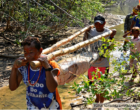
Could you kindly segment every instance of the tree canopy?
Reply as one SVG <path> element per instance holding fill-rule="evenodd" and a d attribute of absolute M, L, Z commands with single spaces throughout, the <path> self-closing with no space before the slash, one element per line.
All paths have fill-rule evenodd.
<path fill-rule="evenodd" d="M 114 0 L 68 0 L 47 0 L 49 1 L 43 0 L 1 0 L 0 5 L 0 11 L 1 15 L 0 20 L 2 22 L 7 22 L 7 26 L 6 30 L 13 30 L 9 27 L 11 26 L 15 27 L 17 26 L 19 30 L 21 30 L 21 34 L 23 34 L 26 38 L 27 34 L 29 35 L 35 35 L 41 33 L 46 33 L 47 35 L 54 34 L 55 34 L 61 30 L 68 27 L 69 26 L 78 26 L 83 27 L 84 25 L 84 20 L 93 21 L 94 16 L 98 13 L 100 13 L 104 12 L 104 10 L 103 6 L 108 5 L 115 2 L 114 1 Z M 24 29 L 20 29 L 19 28 L 19 27 L 24 27 Z"/>

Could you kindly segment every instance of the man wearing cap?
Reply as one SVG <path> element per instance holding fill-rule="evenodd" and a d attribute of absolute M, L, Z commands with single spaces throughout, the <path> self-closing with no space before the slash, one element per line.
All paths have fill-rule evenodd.
<path fill-rule="evenodd" d="M 131 30 L 131 26 L 133 19 L 135 16 L 135 14 L 136 16 L 138 12 L 138 8 L 136 6 L 135 8 L 134 6 L 133 11 L 132 13 L 127 15 L 125 19 L 124 26 L 124 34 L 127 34 L 125 33 Z M 125 39 L 123 47 L 124 51 L 126 51 L 126 43 L 129 42 Z M 133 22 L 133 27 L 135 24 L 135 22 Z M 129 33 L 128 35 L 130 35 Z"/>
<path fill-rule="evenodd" d="M 97 68 L 103 73 L 101 74 L 105 74 L 105 78 L 107 78 L 109 71 L 109 59 L 104 56 L 106 55 L 102 54 L 99 55 L 100 49 L 100 48 L 104 47 L 102 45 L 104 42 L 100 40 L 90 45 L 90 51 L 94 53 L 97 53 L 99 56 L 99 58 L 92 64 L 90 69 L 88 71 L 88 77 L 91 81 L 92 80 L 94 76 L 94 79 L 98 79 L 95 77 L 98 76 L 98 78 L 102 76 L 101 75 L 100 73 L 95 76 L 93 75 L 92 74 L 93 70 L 96 74 L 97 72 Z M 83 39 L 84 40 L 90 39 L 97 36 L 109 31 L 110 31 L 110 30 L 104 27 L 106 23 L 105 18 L 102 16 L 99 15 L 95 17 L 94 20 L 94 24 L 95 28 L 90 29 L 86 31 Z M 96 94 L 96 98 L 95 102 L 98 103 L 100 102 L 101 103 L 105 102 L 104 101 L 104 99 L 103 94 Z M 111 30 L 113 31 L 111 35 L 105 39 L 112 39 L 116 33 L 116 30 Z M 92 84 L 92 81 L 89 83 Z M 108 48 L 109 50 L 109 47 Z M 104 50 L 105 52 L 105 49 Z"/>
<path fill-rule="evenodd" d="M 132 13 L 127 15 L 125 19 L 124 28 L 124 34 L 128 31 L 132 30 L 131 29 L 131 26 L 133 19 L 135 16 L 136 14 L 137 16 L 138 10 L 135 6 L 133 9 L 133 12 Z M 134 24 L 135 24 L 135 23 L 134 22 Z"/>

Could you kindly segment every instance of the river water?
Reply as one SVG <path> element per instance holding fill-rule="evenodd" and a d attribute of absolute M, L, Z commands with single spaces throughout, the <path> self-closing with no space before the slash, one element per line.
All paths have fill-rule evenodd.
<path fill-rule="evenodd" d="M 125 2 L 121 2 L 122 1 L 124 0 L 120 0 L 119 2 L 120 2 L 119 4 L 115 6 L 110 7 L 107 11 L 108 12 L 112 13 L 113 14 L 126 15 L 129 13 L 131 13 L 134 6 L 135 7 L 137 4 L 138 6 L 138 0 L 125 0 Z"/>
<path fill-rule="evenodd" d="M 125 0 L 125 2 L 120 2 L 118 5 L 110 7 L 107 8 L 106 13 L 111 13 L 117 15 L 125 15 L 125 16 L 130 13 L 132 12 L 133 6 L 134 8 L 137 4 L 138 6 L 138 0 Z M 115 39 L 118 40 L 123 40 L 122 36 L 124 33 L 124 24 L 123 24 L 116 26 L 111 29 L 116 29 L 117 30 L 117 34 L 115 35 Z"/>

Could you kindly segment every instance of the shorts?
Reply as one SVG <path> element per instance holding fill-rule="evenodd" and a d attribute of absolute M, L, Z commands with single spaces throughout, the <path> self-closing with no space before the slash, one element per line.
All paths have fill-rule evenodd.
<path fill-rule="evenodd" d="M 93 79 L 98 79 L 94 76 L 96 75 L 92 75 L 92 72 L 95 71 L 96 73 L 97 68 L 101 70 L 100 71 L 102 72 L 102 74 L 105 74 L 105 78 L 109 77 L 108 76 L 109 71 L 109 67 L 94 67 L 90 66 L 92 67 L 88 70 L 88 79 L 92 80 L 93 76 L 95 78 Z M 102 77 L 101 76 L 101 73 L 97 73 L 99 74 L 97 74 L 98 78 Z M 89 84 L 92 84 L 93 81 L 90 81 Z"/>

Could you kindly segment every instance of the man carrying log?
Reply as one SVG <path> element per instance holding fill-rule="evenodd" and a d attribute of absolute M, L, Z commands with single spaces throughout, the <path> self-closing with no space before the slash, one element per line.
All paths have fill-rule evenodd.
<path fill-rule="evenodd" d="M 91 81 L 93 77 L 94 77 L 95 80 L 97 78 L 92 75 L 93 70 L 94 71 L 96 72 L 97 68 L 104 74 L 105 74 L 105 78 L 109 77 L 108 76 L 109 70 L 109 59 L 104 56 L 104 54 L 100 55 L 99 54 L 100 50 L 99 52 L 99 48 L 101 48 L 103 43 L 105 42 L 101 41 L 99 41 L 95 42 L 96 43 L 90 45 L 90 51 L 95 52 L 93 53 L 98 53 L 99 57 L 91 66 L 91 67 L 88 71 L 88 77 Z M 106 23 L 105 18 L 99 15 L 95 17 L 94 20 L 94 24 L 95 28 L 90 29 L 86 31 L 83 39 L 84 40 L 90 39 L 98 35 L 100 35 L 106 32 L 110 31 L 110 30 L 104 27 Z M 95 102 L 98 103 L 100 102 L 101 103 L 105 102 L 104 101 L 104 99 L 103 94 L 96 94 L 96 98 Z M 105 38 L 107 39 L 113 39 L 114 35 L 116 34 L 116 30 L 111 30 L 113 31 L 111 35 L 110 36 L 110 37 Z M 98 79 L 100 76 L 100 74 L 98 74 Z M 110 47 L 109 45 L 108 50 Z M 89 83 L 92 84 L 92 83 L 93 82 Z"/>
<path fill-rule="evenodd" d="M 39 42 L 38 38 L 32 37 L 27 37 L 22 43 L 24 50 L 24 58 L 19 58 L 14 62 L 11 73 L 9 81 L 9 86 L 10 90 L 14 91 L 15 90 L 19 87 L 21 81 L 23 78 L 23 81 L 27 87 L 26 97 L 27 103 L 27 108 L 30 109 L 62 109 L 61 101 L 57 90 L 58 83 L 57 82 L 57 77 L 60 73 L 59 69 L 57 68 L 57 64 L 54 63 L 56 62 L 48 62 L 46 56 L 41 54 L 43 49 L 42 49 L 40 41 Z M 35 61 L 33 60 L 37 60 L 41 62 L 41 67 L 37 68 L 32 67 L 30 64 L 31 61 Z M 18 60 L 20 60 L 22 61 L 21 65 L 18 65 Z"/>

